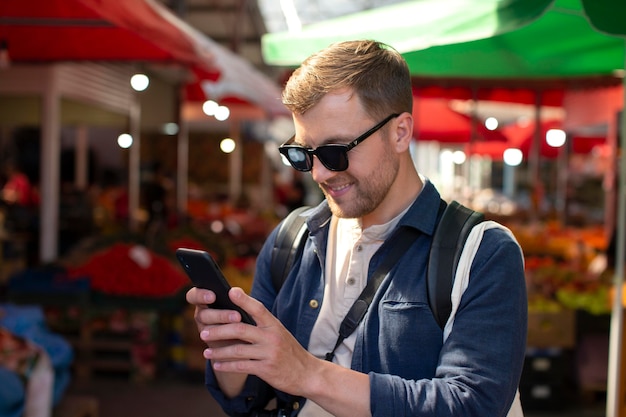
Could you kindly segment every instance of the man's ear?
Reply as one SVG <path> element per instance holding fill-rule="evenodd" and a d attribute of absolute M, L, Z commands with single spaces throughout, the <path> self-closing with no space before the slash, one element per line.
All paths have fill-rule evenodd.
<path fill-rule="evenodd" d="M 409 147 L 413 136 L 413 118 L 411 114 L 407 112 L 403 112 L 396 118 L 395 123 L 395 137 L 394 135 L 395 142 L 394 142 L 397 152 L 402 152 L 406 151 Z"/>

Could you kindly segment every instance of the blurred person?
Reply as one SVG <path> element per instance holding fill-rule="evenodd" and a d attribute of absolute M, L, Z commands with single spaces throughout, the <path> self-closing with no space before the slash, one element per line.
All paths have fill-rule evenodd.
<path fill-rule="evenodd" d="M 3 243 L 3 248 L 4 257 L 8 259 L 18 259 L 23 258 L 27 264 L 36 264 L 39 250 L 37 237 L 39 226 L 39 194 L 27 176 L 14 161 L 9 160 L 4 163 L 3 170 L 5 181 L 0 192 L 1 209 L 4 213 L 4 223 L 2 227 L 11 234 L 11 238 Z"/>
<path fill-rule="evenodd" d="M 269 235 L 258 257 L 251 296 L 234 287 L 229 294 L 232 301 L 251 315 L 257 326 L 241 323 L 239 313 L 211 308 L 216 294 L 194 287 L 187 294 L 187 301 L 194 306 L 200 338 L 206 343 L 206 386 L 229 415 L 238 416 L 480 416 L 522 415 L 517 390 L 525 355 L 527 314 L 526 291 L 522 251 L 509 230 L 493 222 L 481 222 L 482 239 L 473 243 L 474 259 L 466 267 L 470 281 L 461 299 L 449 336 L 439 327 L 428 304 L 426 281 L 428 256 L 434 232 L 442 212 L 440 195 L 431 182 L 417 172 L 409 152 L 413 129 L 411 77 L 406 63 L 397 51 L 376 41 L 349 41 L 335 44 L 309 57 L 291 76 L 282 95 L 283 102 L 292 112 L 296 134 L 279 149 L 297 171 L 308 171 L 325 195 L 325 200 L 306 214 L 309 234 L 302 253 L 279 291 L 275 290 L 270 272 L 271 255 L 278 228 Z M 383 280 L 364 318 L 353 333 L 342 339 L 337 337 L 342 320 L 376 269 L 388 255 L 397 229 L 416 229 L 417 237 Z M 271 400 L 276 399 L 278 409 L 264 411 Z"/>
<path fill-rule="evenodd" d="M 25 173 L 23 173 L 15 163 L 11 161 L 6 161 L 4 168 L 4 173 L 6 180 L 2 188 L 1 193 L 2 200 L 6 205 L 15 206 L 29 207 L 38 204 L 38 199 L 35 190 L 30 181 Z"/>

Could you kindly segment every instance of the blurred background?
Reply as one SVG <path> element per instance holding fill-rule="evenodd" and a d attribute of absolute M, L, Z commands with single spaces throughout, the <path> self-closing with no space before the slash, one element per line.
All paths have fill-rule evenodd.
<path fill-rule="evenodd" d="M 267 234 L 292 208 L 321 201 L 321 193 L 308 174 L 299 173 L 284 164 L 276 148 L 294 133 L 290 114 L 280 102 L 281 87 L 303 58 L 337 40 L 371 38 L 393 45 L 406 59 L 412 74 L 415 124 L 412 151 L 417 169 L 434 183 L 446 200 L 457 200 L 510 227 L 524 250 L 529 304 L 528 352 L 520 389 L 525 415 L 626 416 L 622 302 L 623 244 L 622 187 L 626 179 L 621 150 L 624 137 L 624 5 L 608 0 L 485 1 L 471 4 L 447 1 L 319 0 L 312 2 L 255 0 L 48 0 L 3 0 L 0 8 L 0 347 L 0 379 L 7 388 L 0 396 L 9 416 L 21 415 L 25 407 L 50 406 L 57 417 L 140 415 L 165 416 L 223 415 L 203 386 L 202 347 L 184 293 L 190 286 L 173 253 L 178 246 L 207 250 L 214 255 L 231 283 L 250 290 L 256 257 Z M 51 399 L 27 393 L 34 383 L 49 384 Z"/>

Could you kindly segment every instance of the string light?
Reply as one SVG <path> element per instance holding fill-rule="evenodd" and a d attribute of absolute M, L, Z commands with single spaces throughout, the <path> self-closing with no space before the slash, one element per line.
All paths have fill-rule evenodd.
<path fill-rule="evenodd" d="M 145 90 L 148 88 L 150 81 L 148 76 L 144 74 L 140 73 L 139 73 L 132 76 L 130 82 L 132 88 L 136 91 L 140 92 Z"/>

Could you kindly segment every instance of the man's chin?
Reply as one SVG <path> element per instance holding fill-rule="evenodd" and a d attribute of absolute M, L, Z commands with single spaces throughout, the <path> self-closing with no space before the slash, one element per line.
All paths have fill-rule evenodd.
<path fill-rule="evenodd" d="M 359 218 L 366 214 L 361 210 L 355 207 L 351 207 L 344 205 L 339 204 L 335 201 L 331 199 L 327 198 L 328 203 L 331 211 L 334 216 L 340 218 Z"/>

